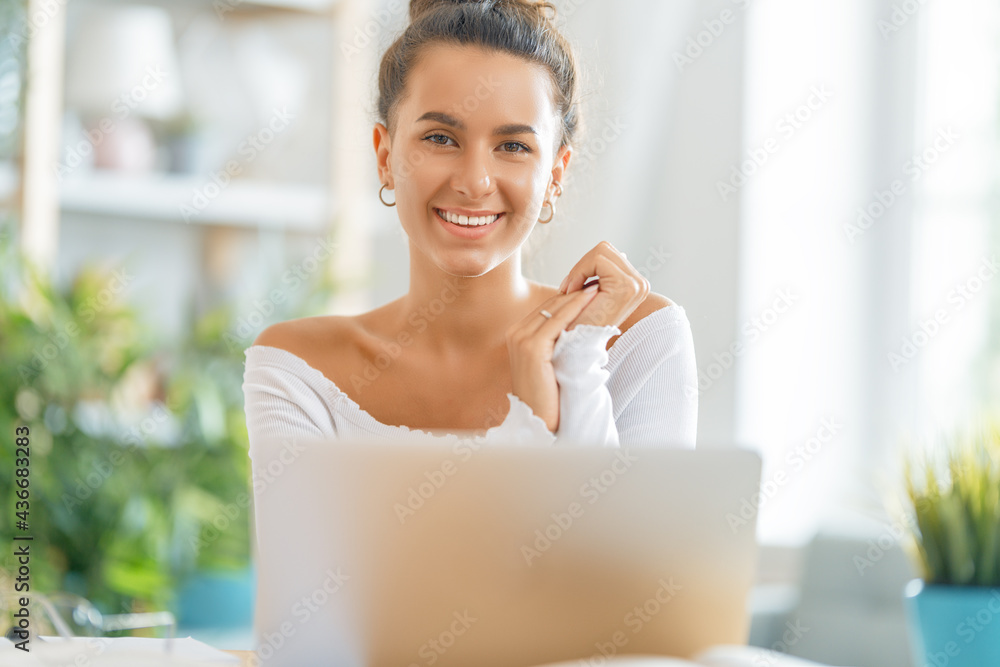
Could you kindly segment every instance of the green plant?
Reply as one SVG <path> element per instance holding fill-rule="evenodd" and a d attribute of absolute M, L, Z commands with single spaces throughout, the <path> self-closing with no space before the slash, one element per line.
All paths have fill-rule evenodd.
<path fill-rule="evenodd" d="M 27 425 L 31 432 L 30 533 L 33 537 L 32 589 L 41 592 L 66 589 L 91 599 L 103 613 L 112 613 L 135 608 L 176 608 L 175 593 L 188 577 L 199 571 L 239 570 L 249 565 L 252 512 L 249 457 L 242 389 L 244 348 L 253 341 L 232 334 L 240 328 L 231 303 L 191 317 L 190 334 L 178 341 L 162 341 L 120 297 L 118 288 L 127 277 L 94 267 L 84 268 L 66 289 L 56 289 L 20 254 L 10 232 L 0 235 L 0 509 L 0 542 L 12 544 L 14 510 L 14 427 Z M 276 320 L 320 313 L 336 288 L 324 266 L 276 309 Z M 12 587 L 3 573 L 13 571 L 12 549 L 0 554 L 0 590 L 7 594 Z"/>
<path fill-rule="evenodd" d="M 931 584 L 1000 586 L 1000 424 L 986 424 L 973 432 L 956 436 L 944 456 L 926 456 L 918 463 L 907 460 L 904 474 L 909 506 L 914 518 L 912 529 L 914 551 L 925 581 Z"/>
<path fill-rule="evenodd" d="M 249 461 L 241 391 L 243 354 L 220 344 L 228 311 L 216 310 L 197 321 L 189 338 L 168 346 L 143 325 L 137 312 L 120 301 L 114 273 L 88 266 L 64 290 L 57 290 L 39 275 L 7 236 L 0 237 L 0 435 L 0 514 L 0 541 L 11 545 L 14 532 L 14 427 L 29 426 L 31 445 L 29 530 L 33 538 L 32 591 L 67 589 L 92 599 L 104 613 L 137 608 L 172 608 L 177 587 L 196 570 L 239 569 L 249 564 Z M 14 570 L 10 549 L 0 557 L 0 583 L 7 594 L 12 588 L 2 574 Z"/>

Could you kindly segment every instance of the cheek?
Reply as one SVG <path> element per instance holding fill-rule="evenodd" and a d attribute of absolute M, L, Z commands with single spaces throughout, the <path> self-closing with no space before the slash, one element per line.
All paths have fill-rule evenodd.
<path fill-rule="evenodd" d="M 420 154 L 416 154 L 409 161 L 393 166 L 393 171 L 397 195 L 409 206 L 422 207 L 426 205 L 426 200 L 447 183 L 447 175 L 440 165 L 429 159 L 421 159 Z"/>
<path fill-rule="evenodd" d="M 541 207 L 545 194 L 547 179 L 545 170 L 540 164 L 533 167 L 522 165 L 505 171 L 502 177 L 508 191 L 515 200 L 515 205 L 530 212 L 534 209 Z"/>

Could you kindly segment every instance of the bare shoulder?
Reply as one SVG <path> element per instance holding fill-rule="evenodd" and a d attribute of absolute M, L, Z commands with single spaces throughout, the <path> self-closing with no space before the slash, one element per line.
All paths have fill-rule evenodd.
<path fill-rule="evenodd" d="M 632 326 L 647 316 L 663 308 L 675 305 L 666 297 L 657 293 L 651 292 L 646 297 L 642 303 L 629 315 L 623 323 L 618 326 L 619 330 L 623 334 Z M 613 336 L 608 342 L 607 349 L 609 349 L 620 336 Z"/>
<path fill-rule="evenodd" d="M 294 319 L 273 324 L 264 329 L 256 338 L 253 344 L 283 349 L 304 358 L 311 351 L 348 342 L 355 338 L 358 327 L 355 318 L 347 316 L 317 316 Z"/>

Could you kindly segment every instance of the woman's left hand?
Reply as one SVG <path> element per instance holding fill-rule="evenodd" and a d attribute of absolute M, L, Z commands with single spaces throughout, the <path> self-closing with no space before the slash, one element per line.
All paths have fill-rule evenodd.
<path fill-rule="evenodd" d="M 597 275 L 599 282 L 598 293 L 570 325 L 569 330 L 579 324 L 608 325 L 618 327 L 643 302 L 650 292 L 650 283 L 627 261 L 626 256 L 606 241 L 602 241 L 579 260 L 566 277 L 560 287 L 561 293 L 570 293 L 581 289 L 588 278 Z"/>

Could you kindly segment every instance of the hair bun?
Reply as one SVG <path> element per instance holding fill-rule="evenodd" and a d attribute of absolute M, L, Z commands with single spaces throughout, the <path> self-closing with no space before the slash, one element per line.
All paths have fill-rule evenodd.
<path fill-rule="evenodd" d="M 537 11 L 542 15 L 553 19 L 556 11 L 553 3 L 542 0 L 410 0 L 409 13 L 411 23 L 424 14 L 437 8 L 467 4 L 480 5 L 485 5 L 489 8 L 500 6 L 506 6 Z M 546 14 L 548 10 L 552 15 Z"/>

